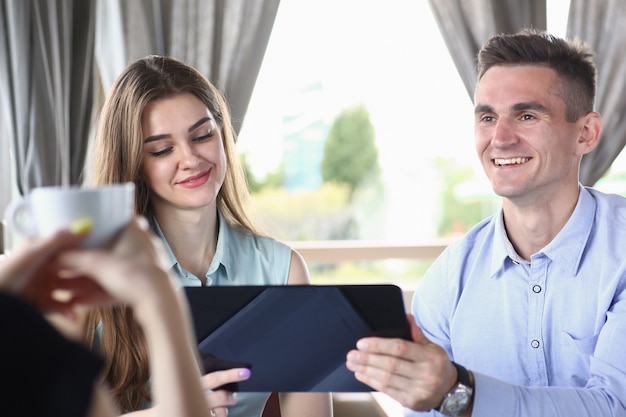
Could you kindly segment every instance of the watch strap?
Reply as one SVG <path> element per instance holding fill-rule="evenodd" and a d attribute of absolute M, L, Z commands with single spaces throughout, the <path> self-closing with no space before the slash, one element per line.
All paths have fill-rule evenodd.
<path fill-rule="evenodd" d="M 456 368 L 458 377 L 457 383 L 463 384 L 467 387 L 471 387 L 471 382 L 470 378 L 469 373 L 466 368 L 452 361 L 452 365 Z"/>

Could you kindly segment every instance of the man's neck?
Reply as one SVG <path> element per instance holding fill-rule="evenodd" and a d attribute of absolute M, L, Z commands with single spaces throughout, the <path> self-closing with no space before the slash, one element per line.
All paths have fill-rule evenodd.
<path fill-rule="evenodd" d="M 554 199 L 541 203 L 523 206 L 505 198 L 503 204 L 504 225 L 509 239 L 518 254 L 523 258 L 529 261 L 531 256 L 541 250 L 552 241 L 565 225 L 571 216 L 576 206 L 579 194 L 577 189 L 576 194 L 568 198 Z"/>

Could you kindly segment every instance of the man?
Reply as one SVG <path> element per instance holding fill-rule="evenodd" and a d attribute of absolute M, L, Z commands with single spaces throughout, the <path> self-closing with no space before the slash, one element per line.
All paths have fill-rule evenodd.
<path fill-rule="evenodd" d="M 447 248 L 425 275 L 413 298 L 411 323 L 414 342 L 373 338 L 362 339 L 348 355 L 347 365 L 359 380 L 389 395 L 412 410 L 454 416 L 626 416 L 626 199 L 580 186 L 579 167 L 581 156 L 595 149 L 601 135 L 602 117 L 594 111 L 596 71 L 592 53 L 584 43 L 567 41 L 532 29 L 511 35 L 498 35 L 488 40 L 478 55 L 478 82 L 475 92 L 475 148 L 495 192 L 503 198 L 502 211 L 476 225 L 464 238 Z"/>

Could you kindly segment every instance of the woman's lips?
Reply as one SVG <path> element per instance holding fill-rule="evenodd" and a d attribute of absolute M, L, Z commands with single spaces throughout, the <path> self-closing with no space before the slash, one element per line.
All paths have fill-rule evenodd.
<path fill-rule="evenodd" d="M 182 187 L 191 189 L 196 188 L 206 183 L 209 179 L 211 170 L 207 170 L 197 175 L 191 176 L 179 182 L 178 185 L 182 186 Z"/>

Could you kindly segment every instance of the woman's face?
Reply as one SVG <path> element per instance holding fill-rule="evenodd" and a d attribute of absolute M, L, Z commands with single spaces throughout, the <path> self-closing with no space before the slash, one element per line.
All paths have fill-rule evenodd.
<path fill-rule="evenodd" d="M 143 147 L 144 151 L 142 172 L 143 178 L 151 192 L 151 202 L 156 209 L 158 205 L 181 209 L 196 209 L 215 204 L 216 198 L 223 183 L 227 167 L 221 130 L 210 111 L 197 97 L 190 93 L 185 93 L 178 95 L 153 101 L 143 110 L 142 119 Z"/>

